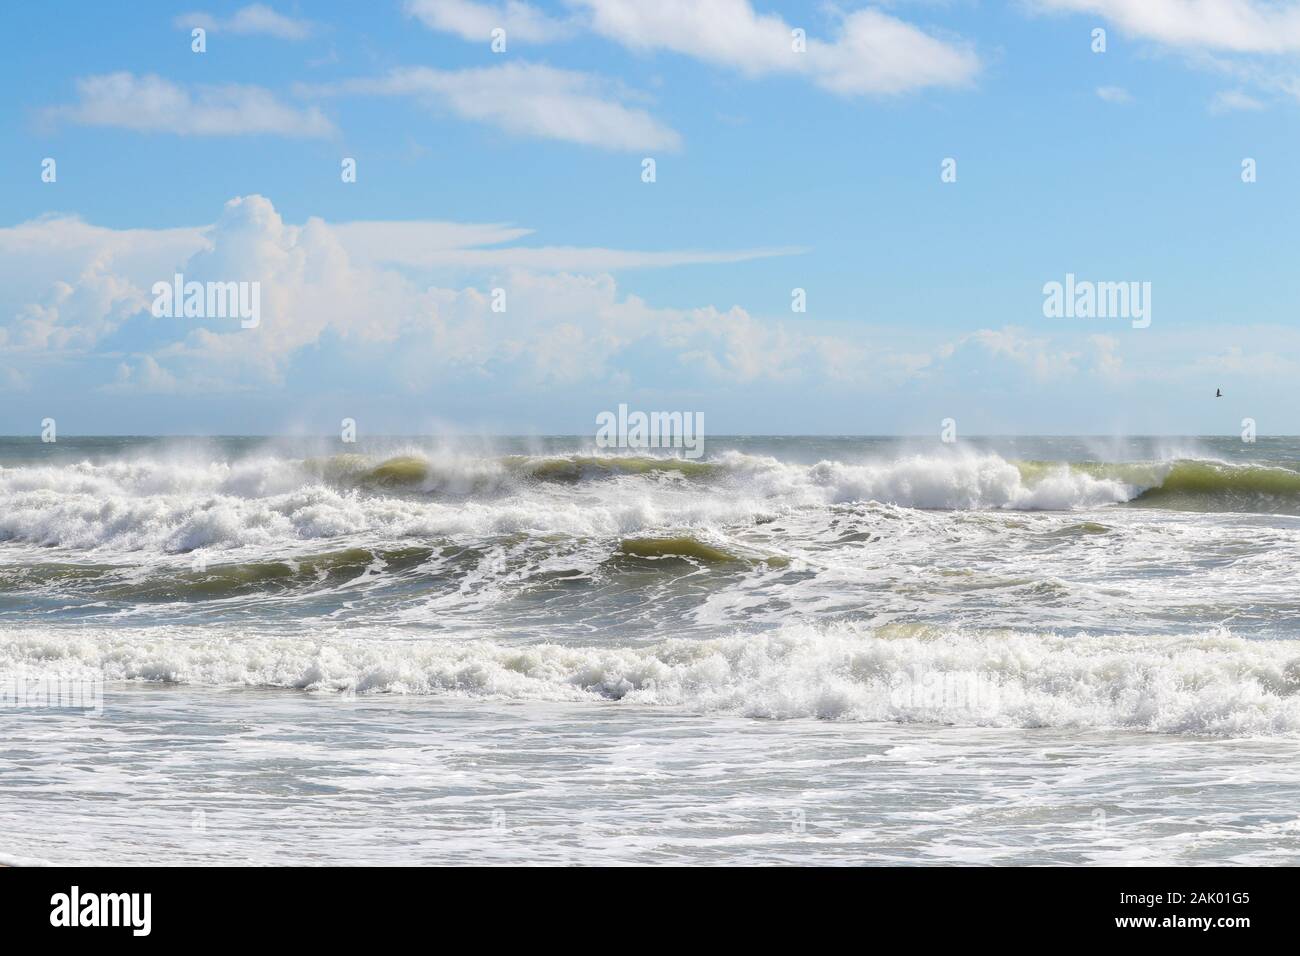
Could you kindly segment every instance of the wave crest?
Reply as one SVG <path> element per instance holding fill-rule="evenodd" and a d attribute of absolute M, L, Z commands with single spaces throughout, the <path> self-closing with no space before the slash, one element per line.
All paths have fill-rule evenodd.
<path fill-rule="evenodd" d="M 412 536 L 487 535 L 518 532 L 607 537 L 678 537 L 684 530 L 736 528 L 785 512 L 867 502 L 930 510 L 1084 510 L 1120 504 L 1176 509 L 1300 513 L 1300 472 L 1284 468 L 1202 461 L 1114 464 L 1010 461 L 992 453 L 917 454 L 883 461 L 795 463 L 728 450 L 707 462 L 665 458 L 578 455 L 504 458 L 428 457 L 412 453 L 377 460 L 354 454 L 318 459 L 249 458 L 230 462 L 142 460 L 0 468 L 0 540 L 79 549 L 149 550 L 173 553 L 203 548 L 271 548 L 306 540 L 370 534 L 390 540 Z"/>
<path fill-rule="evenodd" d="M 565 646 L 553 644 L 510 646 L 484 639 L 410 640 L 391 633 L 336 632 L 312 638 L 164 628 L 34 635 L 29 631 L 0 634 L 0 674 L 43 674 L 210 685 L 237 685 L 333 692 L 581 702 L 619 701 L 621 705 L 680 708 L 696 712 L 767 718 L 819 718 L 858 721 L 909 721 L 974 726 L 1104 729 L 1219 736 L 1300 735 L 1300 640 L 1246 641 L 1220 630 L 1174 637 L 1065 635 L 1007 631 L 985 632 L 905 625 L 874 629 L 847 624 L 819 627 L 799 623 L 771 631 L 704 640 L 675 639 L 644 647 Z"/>

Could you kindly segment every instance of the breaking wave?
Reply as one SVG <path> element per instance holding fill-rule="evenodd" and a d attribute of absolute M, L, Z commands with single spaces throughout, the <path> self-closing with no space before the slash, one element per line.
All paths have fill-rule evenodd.
<path fill-rule="evenodd" d="M 1103 729 L 1233 737 L 1300 735 L 1300 640 L 1248 641 L 1219 630 L 1178 636 L 1061 634 L 926 627 L 788 624 L 775 630 L 707 639 L 674 639 L 639 647 L 511 645 L 483 639 L 411 640 L 394 633 L 336 631 L 308 638 L 195 628 L 87 629 L 62 633 L 0 632 L 0 674 L 274 688 L 352 695 L 408 695 L 541 701 L 602 702 L 761 718 L 923 722 L 967 726 Z"/>
<path fill-rule="evenodd" d="M 1300 472 L 1288 468 L 1188 460 L 1110 465 L 1012 461 L 991 453 L 910 455 L 882 461 L 795 463 L 729 450 L 708 461 L 636 456 L 463 457 L 404 454 L 379 460 L 351 454 L 322 459 L 250 458 L 231 461 L 143 459 L 0 467 L 0 539 L 48 547 L 183 552 L 203 548 L 257 547 L 367 534 L 388 538 L 529 533 L 608 537 L 676 537 L 680 529 L 750 524 L 784 511 L 869 502 L 929 510 L 1074 510 L 1116 505 L 1192 510 L 1300 513 Z"/>
<path fill-rule="evenodd" d="M 1300 512 L 1300 472 L 1286 468 L 1254 465 L 1238 466 L 1215 462 L 1181 461 L 1174 464 L 1157 485 L 1145 489 L 1136 499 L 1136 503 L 1147 506 L 1204 511 L 1248 511 L 1294 513 Z"/>

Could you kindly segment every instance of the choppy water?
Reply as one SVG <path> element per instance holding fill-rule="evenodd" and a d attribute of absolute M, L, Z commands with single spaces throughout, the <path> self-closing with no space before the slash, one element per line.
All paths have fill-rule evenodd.
<path fill-rule="evenodd" d="M 861 438 L 710 439 L 700 461 L 600 453 L 579 439 L 483 442 L 112 439 L 0 440 L 0 679 L 10 687 L 0 751 L 0 857 L 61 861 L 346 860 L 388 861 L 1293 862 L 1300 858 L 1300 624 L 1300 440 L 1027 438 L 933 443 Z M 32 706 L 30 688 L 58 680 L 102 688 L 102 714 Z M 28 687 L 27 707 L 12 707 L 17 686 Z"/>

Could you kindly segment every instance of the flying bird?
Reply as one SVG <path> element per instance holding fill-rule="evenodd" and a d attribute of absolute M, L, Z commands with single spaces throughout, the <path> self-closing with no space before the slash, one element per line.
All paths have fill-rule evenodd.
<path fill-rule="evenodd" d="M 1222 394 L 1221 389 L 1216 388 L 1216 396 L 1214 397 L 1218 398 L 1222 397 Z"/>

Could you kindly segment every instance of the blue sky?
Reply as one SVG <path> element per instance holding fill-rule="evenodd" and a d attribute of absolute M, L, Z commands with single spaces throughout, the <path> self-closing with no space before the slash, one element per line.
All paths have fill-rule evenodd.
<path fill-rule="evenodd" d="M 1297 239 L 1300 5 L 1237 0 L 1035 0 L 850 4 L 573 0 L 554 2 L 199 3 L 60 3 L 7 7 L 0 51 L 0 432 L 33 435 L 52 416 L 63 433 L 334 433 L 345 416 L 370 433 L 588 433 L 606 408 L 703 411 L 709 433 L 927 433 L 952 416 L 962 433 L 1236 433 L 1248 415 L 1264 434 L 1300 433 Z M 1091 281 L 1151 283 L 1151 326 L 1137 329 L 1125 318 L 1045 318 L 1042 287 L 1070 273 Z M 179 272 L 196 281 L 260 283 L 262 322 L 151 315 L 152 285 Z M 341 182 L 342 158 L 356 158 L 357 182 Z M 206 53 L 191 51 L 192 27 L 206 29 Z M 941 162 L 956 159 L 957 182 L 941 182 Z M 792 312 L 792 289 L 806 289 L 807 312 Z M 807 51 L 791 50 L 791 29 L 806 31 Z M 490 49 L 493 26 L 505 29 L 505 52 Z M 656 182 L 641 181 L 644 158 L 656 160 Z M 1257 182 L 1242 182 L 1244 158 L 1256 161 Z M 506 311 L 492 312 L 492 289 L 505 289 Z M 56 160 L 56 181 L 42 182 L 43 159 Z M 1093 29 L 1106 30 L 1106 52 L 1093 52 Z"/>

